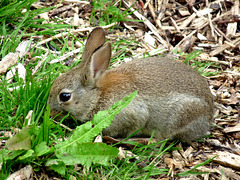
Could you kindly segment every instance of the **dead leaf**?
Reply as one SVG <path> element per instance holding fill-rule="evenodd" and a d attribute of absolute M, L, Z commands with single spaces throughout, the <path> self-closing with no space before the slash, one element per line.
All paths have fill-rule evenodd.
<path fill-rule="evenodd" d="M 232 127 L 228 127 L 223 130 L 225 133 L 238 132 L 240 132 L 240 124 L 239 122 L 236 126 Z"/>
<path fill-rule="evenodd" d="M 137 158 L 139 157 L 131 152 L 132 151 L 125 150 L 121 147 L 119 147 L 119 159 L 125 159 L 127 157 L 133 157 Z"/>
<path fill-rule="evenodd" d="M 10 53 L 6 55 L 2 60 L 1 62 L 0 60 L 0 74 L 5 73 L 9 67 L 10 67 L 16 64 L 18 60 L 19 56 L 19 53 Z"/>
<path fill-rule="evenodd" d="M 14 67 L 10 70 L 7 72 L 6 76 L 6 80 L 10 83 L 11 83 L 13 79 L 12 79 L 16 74 L 17 73 L 19 78 L 22 78 L 25 82 L 26 71 L 25 67 L 20 63 L 18 65 Z"/>
<path fill-rule="evenodd" d="M 215 162 L 228 167 L 235 169 L 240 170 L 240 156 L 238 155 L 236 155 L 232 153 L 230 153 L 226 151 L 218 151 L 214 153 L 213 153 L 210 155 L 208 155 L 208 158 L 214 158 L 212 157 L 216 156 L 213 160 L 213 162 Z"/>
<path fill-rule="evenodd" d="M 102 143 L 102 137 L 103 136 L 99 135 L 95 138 L 94 142 L 97 143 Z"/>
<path fill-rule="evenodd" d="M 5 73 L 9 67 L 10 67 L 16 64 L 18 60 L 19 59 L 20 59 L 29 51 L 30 47 L 31 41 L 24 41 L 20 43 L 16 49 L 14 53 L 10 53 L 5 56 L 2 60 L 1 62 L 0 60 L 0 74 Z"/>

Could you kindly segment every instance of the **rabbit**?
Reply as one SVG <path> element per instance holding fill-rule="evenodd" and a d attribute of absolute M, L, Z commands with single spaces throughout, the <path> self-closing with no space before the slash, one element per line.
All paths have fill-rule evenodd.
<path fill-rule="evenodd" d="M 51 116 L 55 116 L 61 112 L 63 115 L 69 113 L 76 119 L 83 123 L 92 119 L 94 115 L 99 111 L 108 109 L 116 102 L 137 90 L 138 94 L 132 102 L 118 114 L 115 116 L 111 125 L 103 130 L 103 135 L 115 137 L 126 137 L 141 128 L 143 129 L 136 136 L 150 137 L 155 130 L 154 137 L 160 141 L 166 139 L 178 139 L 182 141 L 189 142 L 200 138 L 209 131 L 209 127 L 213 118 L 213 98 L 207 82 L 197 71 L 181 62 L 165 57 L 152 57 L 133 60 L 129 62 L 123 63 L 117 67 L 108 70 L 111 58 L 111 44 L 105 41 L 105 31 L 100 27 L 95 27 L 88 36 L 82 58 L 82 62 L 74 68 L 55 79 L 51 88 L 48 100 L 51 110 Z"/>

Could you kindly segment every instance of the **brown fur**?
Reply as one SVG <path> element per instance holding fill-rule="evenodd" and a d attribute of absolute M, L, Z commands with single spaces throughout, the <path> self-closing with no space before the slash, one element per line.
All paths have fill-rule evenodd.
<path fill-rule="evenodd" d="M 96 85 L 97 89 L 98 87 L 102 95 L 108 94 L 112 93 L 118 89 L 125 89 L 125 87 L 129 85 L 129 82 L 132 82 L 134 77 L 135 76 L 131 73 L 127 73 L 127 74 L 121 72 L 111 71 L 109 73 L 105 73 L 99 80 Z"/>
<path fill-rule="evenodd" d="M 104 31 L 100 28 L 95 28 L 87 40 L 82 63 L 67 73 L 56 79 L 53 84 L 48 101 L 52 110 L 52 113 L 61 112 L 65 113 L 70 111 L 72 115 L 78 120 L 84 122 L 91 120 L 94 114 L 101 110 L 106 110 L 114 103 L 134 91 L 138 90 L 138 95 L 131 103 L 116 116 L 111 126 L 102 131 L 105 135 L 126 137 L 143 126 L 143 128 L 139 135 L 150 136 L 155 128 L 156 132 L 155 137 L 161 140 L 167 138 L 171 139 L 177 138 L 188 142 L 201 137 L 208 131 L 213 115 L 213 99 L 206 80 L 202 77 L 193 69 L 180 62 L 166 58 L 161 58 L 155 57 L 135 60 L 121 65 L 119 67 L 107 70 L 111 57 L 111 48 L 109 43 L 104 43 L 105 37 L 103 38 Z M 66 103 L 59 100 L 60 93 L 71 93 L 71 98 Z"/>

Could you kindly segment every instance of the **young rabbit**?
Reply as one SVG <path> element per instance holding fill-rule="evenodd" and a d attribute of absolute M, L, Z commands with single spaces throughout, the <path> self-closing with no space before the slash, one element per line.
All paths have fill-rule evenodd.
<path fill-rule="evenodd" d="M 83 55 L 82 62 L 73 69 L 57 78 L 54 82 L 51 89 L 48 101 L 51 109 L 51 115 L 54 116 L 61 112 L 65 114 L 69 112 L 76 119 L 82 122 L 90 121 L 98 111 L 105 110 L 109 108 L 116 102 L 138 89 L 138 94 L 132 102 L 117 115 L 116 115 L 112 124 L 108 128 L 104 129 L 103 134 L 115 137 L 125 137 L 143 127 L 138 135 L 145 136 L 151 136 L 153 131 L 156 130 L 155 137 L 159 140 L 176 138 L 188 142 L 200 138 L 208 132 L 210 123 L 213 117 L 213 99 L 206 80 L 202 77 L 192 68 L 182 63 L 171 59 L 160 57 L 153 57 L 135 60 L 122 64 L 116 68 L 108 70 L 111 57 L 111 46 L 109 42 L 105 43 L 105 32 L 102 28 L 97 27 L 89 34 Z"/>

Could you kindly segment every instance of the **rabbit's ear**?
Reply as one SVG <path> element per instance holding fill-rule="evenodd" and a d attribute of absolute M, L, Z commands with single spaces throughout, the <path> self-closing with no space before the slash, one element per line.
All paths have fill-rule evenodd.
<path fill-rule="evenodd" d="M 105 33 L 104 29 L 100 27 L 97 27 L 92 30 L 92 31 L 89 35 L 87 39 L 87 40 L 83 54 L 82 61 L 85 62 L 87 61 L 94 51 L 104 44 L 105 42 Z"/>
<path fill-rule="evenodd" d="M 94 86 L 97 81 L 102 74 L 108 69 L 110 63 L 111 57 L 111 45 L 108 41 L 108 43 L 106 43 L 92 54 L 91 58 L 86 62 L 84 69 L 82 72 L 84 73 L 82 76 L 82 84 L 86 86 Z"/>

